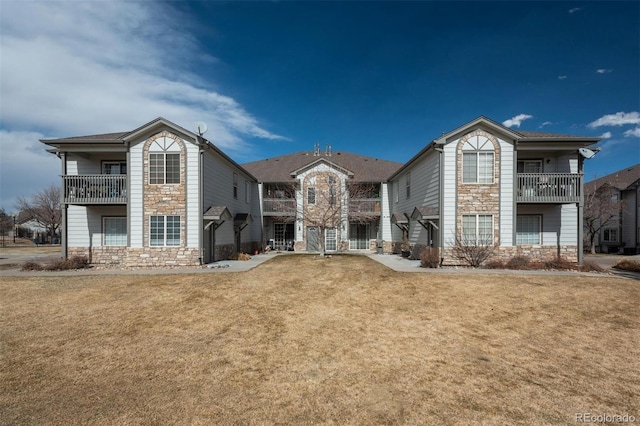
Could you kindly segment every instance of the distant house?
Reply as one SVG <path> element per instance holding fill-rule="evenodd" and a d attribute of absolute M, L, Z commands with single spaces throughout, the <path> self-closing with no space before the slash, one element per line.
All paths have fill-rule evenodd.
<path fill-rule="evenodd" d="M 616 209 L 614 218 L 602 227 L 595 237 L 596 251 L 603 253 L 613 253 L 636 254 L 640 253 L 640 163 L 594 180 L 585 184 L 585 196 L 589 197 L 597 191 L 606 191 Z"/>
<path fill-rule="evenodd" d="M 330 146 L 238 165 L 211 142 L 162 118 L 127 132 L 41 141 L 62 159 L 63 203 L 63 246 L 66 254 L 87 254 L 93 263 L 110 263 L 135 266 L 193 265 L 224 259 L 237 250 L 248 252 L 268 246 L 312 253 L 320 250 L 398 253 L 403 246 L 438 248 L 445 264 L 457 263 L 451 249 L 456 243 L 473 244 L 481 242 L 498 245 L 496 256 L 564 257 L 577 262 L 581 257 L 583 190 L 583 158 L 577 150 L 600 141 L 594 138 L 512 130 L 482 116 L 431 141 L 406 164 L 339 151 L 333 152 Z"/>

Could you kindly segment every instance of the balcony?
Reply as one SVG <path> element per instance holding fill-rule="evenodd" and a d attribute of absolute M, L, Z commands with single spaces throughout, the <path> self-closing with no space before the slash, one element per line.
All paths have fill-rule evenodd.
<path fill-rule="evenodd" d="M 67 175 L 63 177 L 63 185 L 64 193 L 63 202 L 66 204 L 77 204 L 81 205 L 96 204 L 127 204 L 127 175 Z"/>
<path fill-rule="evenodd" d="M 296 216 L 296 200 L 292 198 L 264 198 L 263 201 L 263 214 L 266 216 Z"/>
<path fill-rule="evenodd" d="M 349 216 L 380 216 L 381 212 L 381 202 L 380 198 L 357 198 L 349 200 Z"/>
<path fill-rule="evenodd" d="M 517 173 L 517 190 L 516 201 L 523 203 L 577 203 L 581 201 L 583 178 L 583 174 L 563 173 Z"/>

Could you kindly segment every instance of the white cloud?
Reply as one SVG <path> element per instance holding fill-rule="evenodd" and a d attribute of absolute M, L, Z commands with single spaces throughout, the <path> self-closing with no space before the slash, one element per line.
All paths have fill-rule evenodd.
<path fill-rule="evenodd" d="M 603 74 L 610 73 L 614 70 L 610 69 L 598 69 L 597 68 L 596 73 Z"/>
<path fill-rule="evenodd" d="M 605 139 L 610 139 L 612 137 L 612 133 L 610 132 L 606 132 L 601 135 L 600 134 L 600 138 Z"/>
<path fill-rule="evenodd" d="M 640 137 L 640 127 L 636 127 L 636 128 L 625 131 L 624 134 L 625 137 Z"/>
<path fill-rule="evenodd" d="M 619 126 L 631 124 L 640 124 L 640 113 L 636 111 L 627 113 L 625 112 L 618 112 L 614 114 L 609 114 L 599 118 L 596 120 L 588 124 L 588 127 L 592 128 L 596 128 L 602 126 Z"/>
<path fill-rule="evenodd" d="M 554 124 L 553 123 L 549 121 L 546 121 L 542 123 L 539 127 L 540 128 L 542 128 L 548 125 Z"/>
<path fill-rule="evenodd" d="M 5 151 L 33 141 L 24 135 L 34 135 L 35 139 L 132 130 L 160 115 L 188 129 L 192 129 L 196 121 L 206 121 L 209 127 L 207 138 L 229 153 L 247 151 L 251 146 L 245 139 L 287 139 L 265 129 L 256 118 L 239 103 L 189 71 L 185 67 L 215 67 L 217 59 L 203 53 L 197 42 L 187 31 L 188 20 L 168 3 L 142 2 L 3 2 L 0 17 L 0 49 L 2 53 L 0 86 L 2 127 L 2 151 L 0 167 L 5 178 L 5 170 L 12 169 L 10 156 Z M 29 170 L 23 167 L 15 172 L 49 179 L 50 169 L 37 167 Z M 44 152 L 45 146 L 37 142 L 29 148 Z M 20 159 L 34 165 L 31 158 Z"/>
<path fill-rule="evenodd" d="M 514 126 L 519 128 L 523 120 L 529 119 L 533 117 L 532 115 L 524 114 L 520 114 L 510 119 L 505 120 L 502 124 L 507 127 L 509 127 L 509 128 Z"/>
<path fill-rule="evenodd" d="M 559 80 L 563 80 L 569 78 L 565 75 L 559 75 L 558 78 Z"/>
<path fill-rule="evenodd" d="M 575 8 L 569 9 L 568 13 L 572 14 L 581 10 L 583 9 L 578 7 L 577 7 Z"/>

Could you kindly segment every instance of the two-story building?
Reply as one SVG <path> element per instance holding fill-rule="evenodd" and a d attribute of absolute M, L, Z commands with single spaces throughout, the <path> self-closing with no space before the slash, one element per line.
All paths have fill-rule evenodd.
<path fill-rule="evenodd" d="M 482 116 L 433 140 L 405 164 L 314 146 L 315 149 L 239 165 L 200 134 L 193 133 L 161 118 L 127 132 L 41 141 L 62 159 L 63 240 L 64 255 L 88 255 L 91 262 L 137 266 L 195 265 L 228 258 L 233 251 L 250 252 L 267 247 L 305 251 L 382 251 L 396 254 L 406 244 L 418 249 L 423 246 L 438 247 L 444 264 L 460 263 L 451 250 L 458 244 L 496 246 L 496 256 L 564 257 L 575 262 L 582 259 L 583 157 L 579 150 L 595 143 L 600 139 L 513 130 Z"/>
<path fill-rule="evenodd" d="M 62 242 L 64 256 L 86 255 L 92 263 L 132 266 L 191 266 L 226 258 L 235 251 L 251 251 L 260 247 L 261 223 L 252 219 L 259 216 L 257 180 L 209 141 L 163 118 L 158 118 L 132 131 L 41 141 L 52 147 L 51 151 L 60 157 L 62 166 Z"/>
<path fill-rule="evenodd" d="M 524 255 L 536 258 L 561 256 L 572 261 L 580 261 L 582 252 L 583 157 L 578 150 L 596 143 L 600 139 L 535 132 L 513 130 L 484 117 L 480 117 L 435 139 L 392 175 L 389 179 L 392 219 L 396 225 L 393 229 L 393 242 L 401 241 L 405 231 L 412 245 L 439 247 L 444 264 L 459 263 L 452 253 L 454 245 L 496 245 L 496 256 L 508 258 L 517 255 Z"/>

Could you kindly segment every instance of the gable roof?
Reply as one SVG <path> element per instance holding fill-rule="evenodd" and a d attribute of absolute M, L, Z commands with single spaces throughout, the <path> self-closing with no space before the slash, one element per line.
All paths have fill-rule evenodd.
<path fill-rule="evenodd" d="M 589 182 L 585 183 L 585 193 L 591 193 L 606 184 L 619 190 L 625 190 L 640 180 L 640 163 L 615 172 Z"/>
<path fill-rule="evenodd" d="M 318 156 L 313 155 L 313 151 L 302 151 L 296 153 L 269 158 L 262 160 L 242 164 L 242 166 L 262 182 L 289 182 L 294 180 L 291 174 L 319 161 L 324 160 L 352 173 L 354 182 L 381 182 L 386 181 L 388 176 L 403 165 L 397 162 L 379 159 L 341 151 L 335 151 L 330 155 L 322 154 Z"/>

